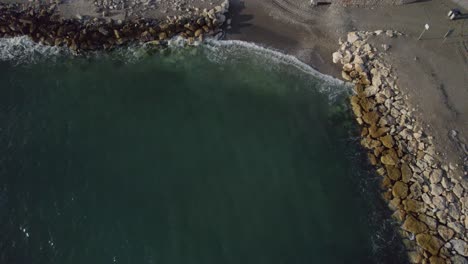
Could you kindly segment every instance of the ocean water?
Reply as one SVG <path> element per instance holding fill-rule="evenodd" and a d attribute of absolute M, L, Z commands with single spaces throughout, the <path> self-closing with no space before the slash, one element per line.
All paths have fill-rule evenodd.
<path fill-rule="evenodd" d="M 368 165 L 357 141 L 358 132 L 346 103 L 349 87 L 329 77 L 322 75 L 291 57 L 243 42 L 211 42 L 199 47 L 166 49 L 162 51 L 150 51 L 141 47 L 128 48 L 108 54 L 92 54 L 82 57 L 73 57 L 65 50 L 37 45 L 24 38 L 0 39 L 0 263 L 23 264 L 47 263 L 72 264 L 130 263 L 192 264 L 231 263 L 235 264 L 316 263 L 407 263 L 401 241 L 386 205 L 379 196 L 379 179 Z"/>

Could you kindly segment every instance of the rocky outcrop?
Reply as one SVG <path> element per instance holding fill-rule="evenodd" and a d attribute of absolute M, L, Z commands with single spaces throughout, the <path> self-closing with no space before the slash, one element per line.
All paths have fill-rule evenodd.
<path fill-rule="evenodd" d="M 221 32 L 221 27 L 226 21 L 225 14 L 229 7 L 229 1 L 225 0 L 221 5 L 209 10 L 204 10 L 188 17 L 168 17 L 164 21 L 146 19 L 118 20 L 99 18 L 88 19 L 78 16 L 74 19 L 63 19 L 56 14 L 56 5 L 26 6 L 15 4 L 0 4 L 0 37 L 10 37 L 28 35 L 33 41 L 52 46 L 66 46 L 76 52 L 98 50 L 108 50 L 120 45 L 124 45 L 134 42 L 149 42 L 155 45 L 163 45 L 170 39 L 176 36 L 184 37 L 189 44 L 197 41 L 201 41 L 207 36 L 213 36 Z"/>
<path fill-rule="evenodd" d="M 342 64 L 342 77 L 355 84 L 355 94 L 350 97 L 351 108 L 355 115 L 356 121 L 362 126 L 361 141 L 362 146 L 367 149 L 370 163 L 376 167 L 378 174 L 382 175 L 382 195 L 394 212 L 393 217 L 401 223 L 401 234 L 408 251 L 409 260 L 413 263 L 465 263 L 468 252 L 467 234 L 468 226 L 468 180 L 463 172 L 456 166 L 440 163 L 439 155 L 435 150 L 432 137 L 426 134 L 415 118 L 397 84 L 397 79 L 391 67 L 385 63 L 385 50 L 389 49 L 389 45 L 382 45 L 383 51 L 378 51 L 370 42 L 370 38 L 382 38 L 403 36 L 400 32 L 379 30 L 372 32 L 350 32 L 345 41 L 340 41 L 341 48 L 332 55 L 333 62 Z"/>

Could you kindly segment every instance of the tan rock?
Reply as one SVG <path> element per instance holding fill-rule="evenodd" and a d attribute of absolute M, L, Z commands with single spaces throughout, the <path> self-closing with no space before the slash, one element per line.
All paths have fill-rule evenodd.
<path fill-rule="evenodd" d="M 370 153 L 368 153 L 368 158 L 370 163 L 375 166 L 377 164 L 377 160 L 374 154 Z"/>
<path fill-rule="evenodd" d="M 361 97 L 359 102 L 360 104 L 360 105 L 365 112 L 370 112 L 374 110 L 376 106 L 376 102 L 375 100 L 371 98 Z"/>
<path fill-rule="evenodd" d="M 352 81 L 352 78 L 344 71 L 342 71 L 342 77 L 343 79 L 348 81 Z"/>
<path fill-rule="evenodd" d="M 378 127 L 374 124 L 370 126 L 369 129 L 370 136 L 377 139 L 383 135 L 388 132 L 389 129 L 385 127 Z"/>
<path fill-rule="evenodd" d="M 450 240 L 454 235 L 456 233 L 453 230 L 443 225 L 439 225 L 437 229 L 438 232 L 441 237 L 446 241 Z"/>
<path fill-rule="evenodd" d="M 409 254 L 408 255 L 410 263 L 420 263 L 423 258 L 423 257 L 419 252 L 415 251 L 411 251 L 407 253 Z"/>
<path fill-rule="evenodd" d="M 381 183 L 381 188 L 385 190 L 390 189 L 392 186 L 392 181 L 386 176 L 384 176 Z"/>
<path fill-rule="evenodd" d="M 422 202 L 416 200 L 410 199 L 406 199 L 408 200 L 403 201 L 404 206 L 406 211 L 411 212 L 419 213 L 423 213 L 425 210 L 425 204 Z"/>
<path fill-rule="evenodd" d="M 443 258 L 436 256 L 431 256 L 429 260 L 430 264 L 446 264 L 446 262 Z"/>
<path fill-rule="evenodd" d="M 395 181 L 398 181 L 400 179 L 401 175 L 400 169 L 395 166 L 388 165 L 384 166 L 386 167 L 387 173 L 389 178 Z"/>
<path fill-rule="evenodd" d="M 407 213 L 403 210 L 398 209 L 398 210 L 395 211 L 392 215 L 392 217 L 398 221 L 399 222 L 400 222 L 404 221 L 406 214 Z"/>
<path fill-rule="evenodd" d="M 394 145 L 394 141 L 392 136 L 390 135 L 386 135 L 382 137 L 381 136 L 380 140 L 384 146 L 388 148 L 392 148 Z"/>
<path fill-rule="evenodd" d="M 374 140 L 369 137 L 364 137 L 366 138 L 361 139 L 361 145 L 369 149 L 374 149 L 380 146 L 381 146 L 381 142 L 377 140 Z"/>
<path fill-rule="evenodd" d="M 395 150 L 393 149 L 389 149 L 383 153 L 381 158 L 381 162 L 386 165 L 397 165 L 399 161 L 398 156 Z"/>
<path fill-rule="evenodd" d="M 400 181 L 397 181 L 394 185 L 392 189 L 392 192 L 393 196 L 403 199 L 406 198 L 406 197 L 408 193 L 408 188 L 407 184 L 404 183 Z"/>
<path fill-rule="evenodd" d="M 424 232 L 428 230 L 428 229 L 427 225 L 419 221 L 411 215 L 407 215 L 406 219 L 402 226 L 403 229 L 414 234 L 419 234 Z"/>
<path fill-rule="evenodd" d="M 360 117 L 362 116 L 361 107 L 359 103 L 359 97 L 358 97 L 355 95 L 354 95 L 350 97 L 351 106 L 353 111 L 355 115 L 355 116 Z"/>
<path fill-rule="evenodd" d="M 418 217 L 419 220 L 423 222 L 428 226 L 430 230 L 436 230 L 438 222 L 437 221 L 435 218 L 428 216 L 425 214 L 420 214 Z"/>
<path fill-rule="evenodd" d="M 416 235 L 416 240 L 419 245 L 433 255 L 437 255 L 439 251 L 443 244 L 443 242 L 439 239 L 438 238 L 426 233 L 424 233 Z"/>
<path fill-rule="evenodd" d="M 377 111 L 369 111 L 371 112 L 367 112 L 363 113 L 362 118 L 364 122 L 370 125 L 375 124 L 376 124 L 379 119 L 379 115 Z"/>
<path fill-rule="evenodd" d="M 402 163 L 401 169 L 402 177 L 402 181 L 408 183 L 412 177 L 412 173 L 411 168 L 407 165 L 409 164 L 404 163 L 403 165 Z"/>

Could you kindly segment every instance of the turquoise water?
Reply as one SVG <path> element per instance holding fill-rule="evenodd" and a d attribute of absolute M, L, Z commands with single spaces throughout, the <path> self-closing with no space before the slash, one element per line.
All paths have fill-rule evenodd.
<path fill-rule="evenodd" d="M 346 87 L 339 83 L 324 79 L 308 67 L 277 53 L 236 43 L 212 44 L 205 47 L 169 50 L 149 54 L 137 49 L 106 55 L 93 55 L 88 58 L 74 58 L 52 51 L 15 48 L 17 54 L 4 55 L 0 65 L 0 234 L 0 263 L 91 263 L 256 263 L 405 263 L 401 240 L 378 193 L 378 178 L 370 173 L 356 140 L 357 130 L 346 106 Z"/>

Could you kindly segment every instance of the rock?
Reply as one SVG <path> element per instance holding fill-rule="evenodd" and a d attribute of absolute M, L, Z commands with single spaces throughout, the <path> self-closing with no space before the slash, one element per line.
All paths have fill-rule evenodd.
<path fill-rule="evenodd" d="M 431 183 L 435 184 L 440 182 L 442 178 L 443 174 L 443 171 L 440 169 L 435 169 L 435 171 L 434 169 L 430 175 L 430 179 L 429 177 Z"/>
<path fill-rule="evenodd" d="M 440 236 L 446 241 L 450 240 L 454 235 L 456 233 L 453 230 L 443 225 L 439 225 L 437 230 Z"/>
<path fill-rule="evenodd" d="M 394 146 L 394 141 L 392 136 L 388 135 L 381 137 L 380 140 L 384 146 L 390 149 L 391 148 Z"/>
<path fill-rule="evenodd" d="M 159 40 L 164 40 L 168 38 L 166 37 L 168 37 L 166 32 L 161 32 L 160 34 L 159 32 L 158 38 L 159 36 Z"/>
<path fill-rule="evenodd" d="M 401 169 L 402 177 L 402 181 L 406 183 L 409 182 L 412 177 L 412 173 L 411 168 L 407 165 L 409 164 L 404 163 L 403 165 L 402 163 Z"/>
<path fill-rule="evenodd" d="M 344 71 L 342 71 L 342 77 L 343 79 L 348 81 L 352 81 L 352 78 Z"/>
<path fill-rule="evenodd" d="M 424 233 L 416 235 L 416 240 L 419 245 L 433 255 L 437 255 L 439 251 L 443 244 L 443 242 L 439 239 L 438 238 L 426 233 Z"/>
<path fill-rule="evenodd" d="M 457 205 L 458 204 L 453 203 L 450 203 L 448 207 L 448 214 L 453 218 L 457 220 L 460 219 L 460 210 Z"/>
<path fill-rule="evenodd" d="M 393 187 L 392 189 L 392 193 L 394 197 L 397 197 L 403 199 L 408 195 L 408 188 L 407 184 L 404 183 L 400 181 L 397 181 Z"/>
<path fill-rule="evenodd" d="M 389 149 L 384 152 L 381 158 L 381 160 L 382 164 L 386 165 L 390 165 L 394 166 L 398 164 L 399 160 L 397 155 L 394 149 Z"/>
<path fill-rule="evenodd" d="M 456 222 L 450 222 L 446 225 L 450 228 L 453 229 L 456 233 L 461 234 L 465 234 L 465 229 L 460 223 Z"/>
<path fill-rule="evenodd" d="M 349 32 L 347 36 L 347 41 L 352 44 L 356 41 L 361 39 L 360 38 L 357 34 L 356 32 Z"/>
<path fill-rule="evenodd" d="M 368 131 L 371 137 L 376 139 L 380 137 L 386 133 L 387 133 L 389 129 L 385 127 L 378 127 L 374 124 L 369 127 Z"/>
<path fill-rule="evenodd" d="M 417 219 L 410 215 L 408 215 L 405 221 L 402 226 L 403 229 L 414 234 L 419 234 L 424 232 L 428 230 L 428 229 L 427 225 L 417 220 Z"/>
<path fill-rule="evenodd" d="M 408 199 L 403 201 L 404 207 L 405 205 L 405 210 L 409 212 L 422 213 L 425 211 L 425 204 L 416 200 L 410 199 Z"/>
<path fill-rule="evenodd" d="M 430 186 L 431 190 L 431 194 L 435 196 L 438 196 L 442 194 L 443 190 L 441 186 L 437 184 L 431 184 Z"/>
<path fill-rule="evenodd" d="M 379 35 L 383 33 L 383 30 L 377 30 L 373 32 L 377 35 Z"/>
<path fill-rule="evenodd" d="M 203 29 L 198 29 L 194 32 L 194 36 L 197 37 L 201 36 L 203 33 Z"/>
<path fill-rule="evenodd" d="M 464 190 L 462 186 L 460 185 L 462 184 L 457 183 L 453 189 L 453 193 L 459 198 L 461 198 L 463 194 Z"/>
<path fill-rule="evenodd" d="M 401 175 L 400 169 L 395 166 L 388 165 L 386 166 L 385 166 L 387 171 L 388 177 L 394 181 L 398 181 L 400 179 Z"/>
<path fill-rule="evenodd" d="M 386 44 L 382 44 L 382 49 L 383 47 L 384 51 L 388 51 L 390 49 L 391 45 Z"/>
<path fill-rule="evenodd" d="M 351 72 L 353 69 L 353 65 L 351 63 L 348 63 L 344 64 L 342 68 L 343 70 L 343 71 L 347 72 Z"/>
<path fill-rule="evenodd" d="M 352 109 L 356 117 L 360 117 L 362 116 L 361 107 L 359 103 L 359 97 L 355 95 L 354 95 L 350 97 L 350 101 L 351 103 Z"/>
<path fill-rule="evenodd" d="M 364 89 L 364 93 L 366 97 L 370 97 L 375 95 L 379 92 L 379 88 L 377 86 L 371 85 Z"/>
<path fill-rule="evenodd" d="M 379 116 L 378 112 L 374 111 L 370 111 L 372 112 L 367 112 L 363 113 L 362 118 L 364 122 L 370 125 L 375 124 L 376 124 L 379 118 Z"/>
<path fill-rule="evenodd" d="M 439 210 L 444 210 L 446 207 L 446 202 L 444 197 L 440 196 L 434 196 L 432 199 L 432 204 Z"/>
<path fill-rule="evenodd" d="M 416 198 L 420 197 L 422 194 L 422 188 L 420 184 L 418 183 L 420 182 L 417 182 L 413 183 L 410 187 L 410 193 L 411 197 Z"/>
<path fill-rule="evenodd" d="M 468 257 L 468 243 L 460 239 L 453 239 L 449 242 L 452 244 L 454 250 L 459 254 L 463 256 Z"/>
<path fill-rule="evenodd" d="M 423 257 L 419 252 L 415 251 L 410 251 L 409 253 L 408 251 L 408 256 L 410 263 L 420 263 L 423 258 Z"/>
<path fill-rule="evenodd" d="M 446 264 L 446 262 L 443 258 L 436 256 L 431 256 L 429 259 L 430 264 Z"/>
<path fill-rule="evenodd" d="M 334 52 L 332 55 L 333 60 L 333 64 L 334 62 L 335 64 L 340 62 L 341 60 L 342 58 L 343 60 L 343 55 L 339 52 Z"/>
<path fill-rule="evenodd" d="M 464 257 L 458 255 L 451 257 L 452 264 L 468 264 L 468 259 Z"/>
<path fill-rule="evenodd" d="M 430 230 L 436 230 L 438 222 L 437 221 L 435 218 L 428 216 L 425 214 L 420 214 L 417 218 L 428 226 Z"/>

